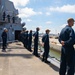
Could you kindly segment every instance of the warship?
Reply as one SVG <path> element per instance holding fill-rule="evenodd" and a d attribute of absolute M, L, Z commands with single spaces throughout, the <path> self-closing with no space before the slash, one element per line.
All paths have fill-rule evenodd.
<path fill-rule="evenodd" d="M 18 9 L 16 9 L 13 3 L 14 2 L 12 2 L 8 0 L 0 0 L 0 42 L 2 42 L 1 34 L 2 34 L 4 28 L 7 28 L 8 30 L 8 34 L 7 32 L 8 37 L 8 41 L 13 41 L 18 40 L 18 36 L 23 28 L 23 26 L 26 24 L 22 23 L 21 22 L 21 18 L 17 16 L 19 15 Z"/>

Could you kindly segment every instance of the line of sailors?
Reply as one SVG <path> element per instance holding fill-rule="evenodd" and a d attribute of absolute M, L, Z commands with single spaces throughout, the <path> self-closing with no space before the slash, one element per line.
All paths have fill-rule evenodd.
<path fill-rule="evenodd" d="M 61 49 L 61 57 L 60 66 L 59 75 L 66 75 L 66 71 L 67 73 L 67 75 L 74 75 L 74 71 L 75 61 L 75 51 L 73 46 L 75 43 L 75 34 L 73 29 L 72 28 L 73 24 L 74 25 L 75 20 L 72 18 L 71 18 L 67 20 L 68 24 L 68 25 L 63 28 L 60 33 L 59 37 L 59 41 L 62 46 Z M 25 48 L 26 48 L 30 51 L 33 51 L 31 50 L 32 40 L 32 36 L 34 37 L 34 50 L 33 54 L 38 57 L 39 57 L 38 51 L 38 47 L 39 35 L 39 30 L 41 29 L 37 28 L 36 27 L 36 32 L 32 35 L 32 31 L 32 29 L 28 35 L 28 31 L 22 31 L 19 37 L 19 40 L 23 43 Z M 44 52 L 42 61 L 47 62 L 45 63 L 49 63 L 47 60 L 50 48 L 49 41 L 49 34 L 50 30 L 47 29 L 45 34 L 42 38 L 42 40 L 43 44 L 42 44 L 44 47 Z M 5 52 L 6 50 L 7 36 L 6 32 L 7 34 L 7 29 L 5 28 L 3 33 L 2 33 L 3 47 L 2 51 Z"/>
<path fill-rule="evenodd" d="M 35 57 L 40 57 L 38 53 L 38 49 L 39 35 L 39 30 L 40 30 L 38 26 L 36 29 L 36 31 L 33 35 L 32 32 L 32 31 L 31 29 L 28 35 L 28 31 L 24 30 L 20 33 L 19 40 L 23 43 L 24 47 L 30 51 L 31 53 L 32 51 L 32 46 L 31 48 L 32 42 L 32 36 L 34 39 L 34 48 L 33 55 L 37 56 Z M 51 63 L 48 61 L 47 60 L 50 48 L 49 43 L 49 34 L 50 30 L 48 29 L 47 28 L 46 33 L 42 38 L 42 42 L 44 42 L 42 44 L 44 48 L 44 52 L 42 61 L 46 63 Z"/>

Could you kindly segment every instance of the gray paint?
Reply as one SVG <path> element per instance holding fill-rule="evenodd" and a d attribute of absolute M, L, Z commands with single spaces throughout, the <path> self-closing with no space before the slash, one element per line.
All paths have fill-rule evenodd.
<path fill-rule="evenodd" d="M 22 25 L 20 24 L 14 24 L 8 23 L 10 24 L 7 24 L 0 26 L 0 43 L 2 40 L 1 35 L 3 31 L 4 28 L 7 28 L 8 30 L 7 34 L 8 36 L 8 41 L 14 41 L 15 39 L 15 31 L 20 30 L 21 32 L 22 28 Z"/>
<path fill-rule="evenodd" d="M 20 30 L 21 31 L 22 30 L 21 18 L 20 18 L 17 16 L 18 15 L 18 10 L 17 9 L 16 10 L 13 3 L 14 3 L 8 0 L 0 0 L 2 2 L 0 3 L 0 22 L 1 22 L 0 24 L 3 22 L 3 24 L 2 25 L 0 25 L 0 42 L 2 42 L 2 38 L 1 38 L 1 35 L 3 31 L 3 28 L 7 28 L 8 29 L 8 33 L 7 34 L 8 35 L 8 41 L 14 41 L 15 40 L 15 31 Z M 5 11 L 6 15 L 8 15 L 9 14 L 10 15 L 10 23 L 8 23 L 7 17 L 5 18 L 5 22 L 2 21 L 2 18 L 3 18 L 2 16 L 4 11 Z M 15 16 L 16 20 L 15 20 L 15 23 L 12 23 L 12 17 L 14 17 Z M 5 23 L 5 24 L 4 24 Z"/>

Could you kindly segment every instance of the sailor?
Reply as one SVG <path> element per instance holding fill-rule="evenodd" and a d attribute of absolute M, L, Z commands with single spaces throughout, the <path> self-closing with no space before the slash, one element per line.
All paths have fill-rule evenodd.
<path fill-rule="evenodd" d="M 28 49 L 28 31 L 26 31 L 25 34 L 25 48 Z"/>
<path fill-rule="evenodd" d="M 61 51 L 61 58 L 60 67 L 59 74 L 62 75 L 66 75 L 66 70 L 68 66 L 67 75 L 74 75 L 74 46 L 73 48 L 75 38 L 75 34 L 73 29 L 72 28 L 73 24 L 74 26 L 74 19 L 73 18 L 69 18 L 67 21 L 68 25 L 63 28 L 60 33 L 59 37 L 59 41 L 62 46 Z"/>
<path fill-rule="evenodd" d="M 4 10 L 3 15 L 3 21 L 5 21 L 6 14 Z"/>
<path fill-rule="evenodd" d="M 45 32 L 47 33 L 43 35 L 45 36 L 42 37 L 42 40 L 44 48 L 44 52 L 42 61 L 44 61 L 46 63 L 51 63 L 48 61 L 47 60 L 49 53 L 50 48 L 49 41 L 49 34 L 50 30 L 48 28 Z"/>
<path fill-rule="evenodd" d="M 26 43 L 25 45 L 25 43 L 26 35 L 25 37 L 26 29 L 26 28 L 22 30 L 19 36 L 19 42 L 20 40 L 23 44 L 25 48 Z"/>
<path fill-rule="evenodd" d="M 36 29 L 36 31 L 33 35 L 34 39 L 34 50 L 33 54 L 38 57 L 39 57 L 38 51 L 38 47 L 39 35 L 39 30 L 40 30 L 38 26 Z"/>
<path fill-rule="evenodd" d="M 6 52 L 7 40 L 7 31 L 8 31 L 5 27 L 4 29 L 1 36 L 2 36 L 2 42 L 3 40 L 2 48 L 2 52 Z"/>
<path fill-rule="evenodd" d="M 12 20 L 12 22 L 15 23 L 15 17 L 13 15 Z"/>
<path fill-rule="evenodd" d="M 30 32 L 28 36 L 28 50 L 32 52 L 31 46 L 32 44 L 32 30 L 30 30 Z"/>
<path fill-rule="evenodd" d="M 21 41 L 24 45 L 24 32 L 26 32 L 22 30 L 19 35 L 19 41 Z"/>
<path fill-rule="evenodd" d="M 9 24 L 10 22 L 10 15 L 8 13 L 7 17 Z"/>

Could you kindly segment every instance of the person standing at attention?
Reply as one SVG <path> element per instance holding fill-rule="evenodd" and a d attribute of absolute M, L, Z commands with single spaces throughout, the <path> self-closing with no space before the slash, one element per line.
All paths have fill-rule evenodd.
<path fill-rule="evenodd" d="M 38 51 L 38 47 L 39 35 L 39 30 L 40 30 L 38 26 L 36 29 L 36 32 L 33 34 L 34 38 L 34 50 L 33 54 L 37 57 L 39 57 Z"/>
<path fill-rule="evenodd" d="M 7 42 L 7 31 L 8 31 L 5 27 L 4 29 L 1 36 L 2 38 L 2 43 L 3 41 L 2 48 L 2 52 L 6 52 L 6 48 L 7 44 L 6 46 Z"/>
<path fill-rule="evenodd" d="M 43 35 L 45 36 L 42 37 L 42 40 L 44 48 L 44 52 L 42 61 L 44 61 L 46 63 L 51 63 L 47 60 L 49 53 L 50 48 L 49 41 L 49 34 L 50 30 L 48 28 L 45 32 L 47 33 Z"/>
<path fill-rule="evenodd" d="M 67 21 L 68 25 L 63 28 L 60 33 L 59 37 L 59 41 L 62 46 L 61 51 L 61 59 L 60 66 L 59 75 L 66 75 L 66 68 L 67 70 L 67 75 L 74 75 L 74 46 L 73 48 L 75 38 L 75 34 L 73 29 L 72 28 L 73 24 L 74 26 L 74 19 L 73 18 L 69 18 Z"/>
<path fill-rule="evenodd" d="M 32 30 L 30 30 L 30 32 L 28 36 L 28 49 L 31 53 L 32 51 L 32 46 L 31 48 L 32 42 Z"/>

